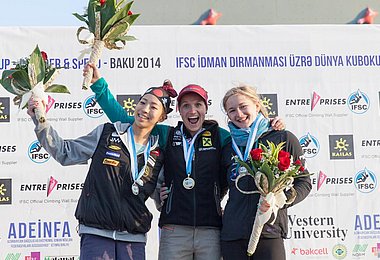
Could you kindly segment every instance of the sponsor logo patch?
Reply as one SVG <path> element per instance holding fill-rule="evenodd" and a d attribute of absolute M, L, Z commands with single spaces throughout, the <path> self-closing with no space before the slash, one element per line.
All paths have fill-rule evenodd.
<path fill-rule="evenodd" d="M 115 158 L 120 158 L 121 155 L 118 153 L 110 151 L 107 151 L 106 154 L 108 156 L 117 157 Z"/>
<path fill-rule="evenodd" d="M 109 145 L 108 148 L 112 150 L 117 151 L 121 150 L 121 147 L 114 145 Z"/>
<path fill-rule="evenodd" d="M 103 161 L 103 164 L 113 166 L 117 166 L 121 163 L 119 161 L 110 159 L 109 158 L 105 158 Z"/>

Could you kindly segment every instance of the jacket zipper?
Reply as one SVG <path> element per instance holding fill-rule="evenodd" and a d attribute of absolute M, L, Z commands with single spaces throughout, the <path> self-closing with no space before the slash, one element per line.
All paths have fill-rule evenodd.
<path fill-rule="evenodd" d="M 193 221 L 193 226 L 196 227 L 196 222 L 197 224 L 196 217 L 196 197 L 195 193 L 196 195 L 195 189 L 197 189 L 196 185 L 198 184 L 196 182 L 195 184 L 193 192 L 192 190 L 193 195 L 193 199 L 194 205 L 193 203 L 194 208 Z M 196 179 L 195 170 L 195 158 L 196 160 L 195 154 L 195 150 L 193 156 L 192 161 L 192 171 L 191 175 L 192 174 L 195 182 Z M 193 148 L 195 149 L 195 147 Z"/>

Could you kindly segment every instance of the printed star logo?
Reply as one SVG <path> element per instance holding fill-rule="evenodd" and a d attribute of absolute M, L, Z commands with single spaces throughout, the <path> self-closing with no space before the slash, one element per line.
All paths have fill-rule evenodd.
<path fill-rule="evenodd" d="M 4 187 L 4 184 L 1 184 L 0 187 L 0 195 L 4 196 L 6 191 L 8 190 Z"/>
<path fill-rule="evenodd" d="M 262 102 L 263 106 L 269 110 L 271 110 L 273 103 L 272 103 L 270 98 L 264 97 L 264 99 L 262 99 Z"/>
<path fill-rule="evenodd" d="M 347 141 L 342 139 L 344 138 L 340 138 L 339 140 L 336 140 L 336 147 L 335 145 L 334 149 L 339 149 L 339 153 L 340 152 L 344 151 L 342 150 L 347 151 L 347 147 L 349 147 L 349 145 L 345 142 Z"/>
<path fill-rule="evenodd" d="M 293 248 L 291 251 L 291 253 L 292 255 L 296 255 L 298 248 Z"/>
<path fill-rule="evenodd" d="M 134 104 L 134 100 L 130 98 L 126 99 L 128 100 L 123 100 L 123 108 L 127 110 L 128 112 L 130 111 L 134 111 L 136 106 L 136 104 Z"/>

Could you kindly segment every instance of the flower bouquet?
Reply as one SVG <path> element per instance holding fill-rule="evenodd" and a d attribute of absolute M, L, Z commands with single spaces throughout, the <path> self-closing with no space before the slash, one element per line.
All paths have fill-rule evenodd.
<path fill-rule="evenodd" d="M 39 49 L 38 44 L 29 57 L 19 59 L 17 62 L 14 62 L 15 67 L 8 70 L 3 71 L 0 83 L 6 90 L 12 94 L 16 95 L 13 100 L 14 104 L 19 106 L 20 109 L 25 108 L 29 99 L 33 95 L 34 98 L 44 100 L 45 104 L 48 104 L 48 95 L 44 92 L 59 93 L 70 93 L 68 89 L 65 86 L 56 84 L 52 84 L 55 78 L 59 72 L 59 68 L 52 67 L 48 62 L 47 54 Z M 45 122 L 45 111 L 42 102 L 39 102 L 40 105 L 35 109 L 36 118 L 41 122 Z"/>
<path fill-rule="evenodd" d="M 249 194 L 258 193 L 261 195 L 259 204 L 265 199 L 270 205 L 269 211 L 263 212 L 258 208 L 249 242 L 247 252 L 249 256 L 253 255 L 256 249 L 264 224 L 268 222 L 272 214 L 275 215 L 272 225 L 276 218 L 278 210 L 286 204 L 290 204 L 295 200 L 296 192 L 292 185 L 295 178 L 311 175 L 307 173 L 303 173 L 305 169 L 302 165 L 300 160 L 293 161 L 290 153 L 282 150 L 284 146 L 285 142 L 279 143 L 277 146 L 273 143 L 268 141 L 268 147 L 262 144 L 256 149 L 252 149 L 246 161 L 241 160 L 238 156 L 234 156 L 234 160 L 240 165 L 239 174 L 235 182 L 236 187 L 242 194 Z M 239 188 L 238 182 L 241 178 L 247 176 L 253 177 L 258 190 L 250 191 L 245 191 Z M 291 190 L 287 198 L 284 193 L 285 190 Z"/>
<path fill-rule="evenodd" d="M 78 41 L 82 44 L 90 44 L 90 49 L 83 52 L 91 52 L 89 62 L 95 64 L 99 61 L 104 46 L 105 47 L 110 50 L 115 49 L 121 49 L 125 46 L 127 41 L 135 40 L 136 38 L 127 34 L 130 28 L 130 27 L 140 14 L 134 14 L 130 11 L 133 1 L 123 6 L 124 0 L 120 0 L 118 4 L 116 0 L 89 0 L 87 11 L 83 16 L 76 13 L 72 14 L 80 20 L 86 23 L 87 27 L 80 27 L 77 31 L 77 35 Z M 85 76 L 82 86 L 83 89 L 87 89 L 91 81 L 93 73 L 93 71 L 90 67 L 90 71 Z M 79 38 L 80 34 L 83 30 L 87 30 L 91 33 L 92 39 L 84 40 Z"/>

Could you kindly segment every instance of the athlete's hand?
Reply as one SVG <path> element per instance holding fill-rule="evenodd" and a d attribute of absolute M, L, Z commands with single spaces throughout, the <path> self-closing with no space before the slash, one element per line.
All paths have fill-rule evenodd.
<path fill-rule="evenodd" d="M 86 76 L 90 69 L 91 67 L 93 70 L 93 76 L 91 80 L 91 83 L 93 83 L 97 81 L 97 80 L 101 78 L 101 75 L 97 67 L 92 63 L 89 63 L 84 67 L 83 72 L 83 76 Z"/>
<path fill-rule="evenodd" d="M 270 208 L 270 204 L 261 196 L 260 200 L 259 201 L 258 207 L 259 211 L 261 211 L 263 213 L 267 212 Z"/>
<path fill-rule="evenodd" d="M 39 99 L 34 99 L 33 95 L 28 101 L 28 106 L 27 113 L 30 117 L 34 117 L 35 115 L 35 108 L 36 108 L 40 105 L 39 103 L 40 101 L 43 106 L 43 109 L 45 109 L 46 105 L 44 101 L 45 100 Z"/>
<path fill-rule="evenodd" d="M 165 183 L 162 183 L 162 185 L 160 189 L 160 200 L 162 205 L 163 205 L 165 200 L 167 199 L 168 195 L 170 192 L 169 188 L 165 186 Z"/>
<path fill-rule="evenodd" d="M 272 128 L 275 130 L 284 130 L 285 128 L 285 123 L 283 119 L 279 117 L 276 117 L 270 120 Z"/>

